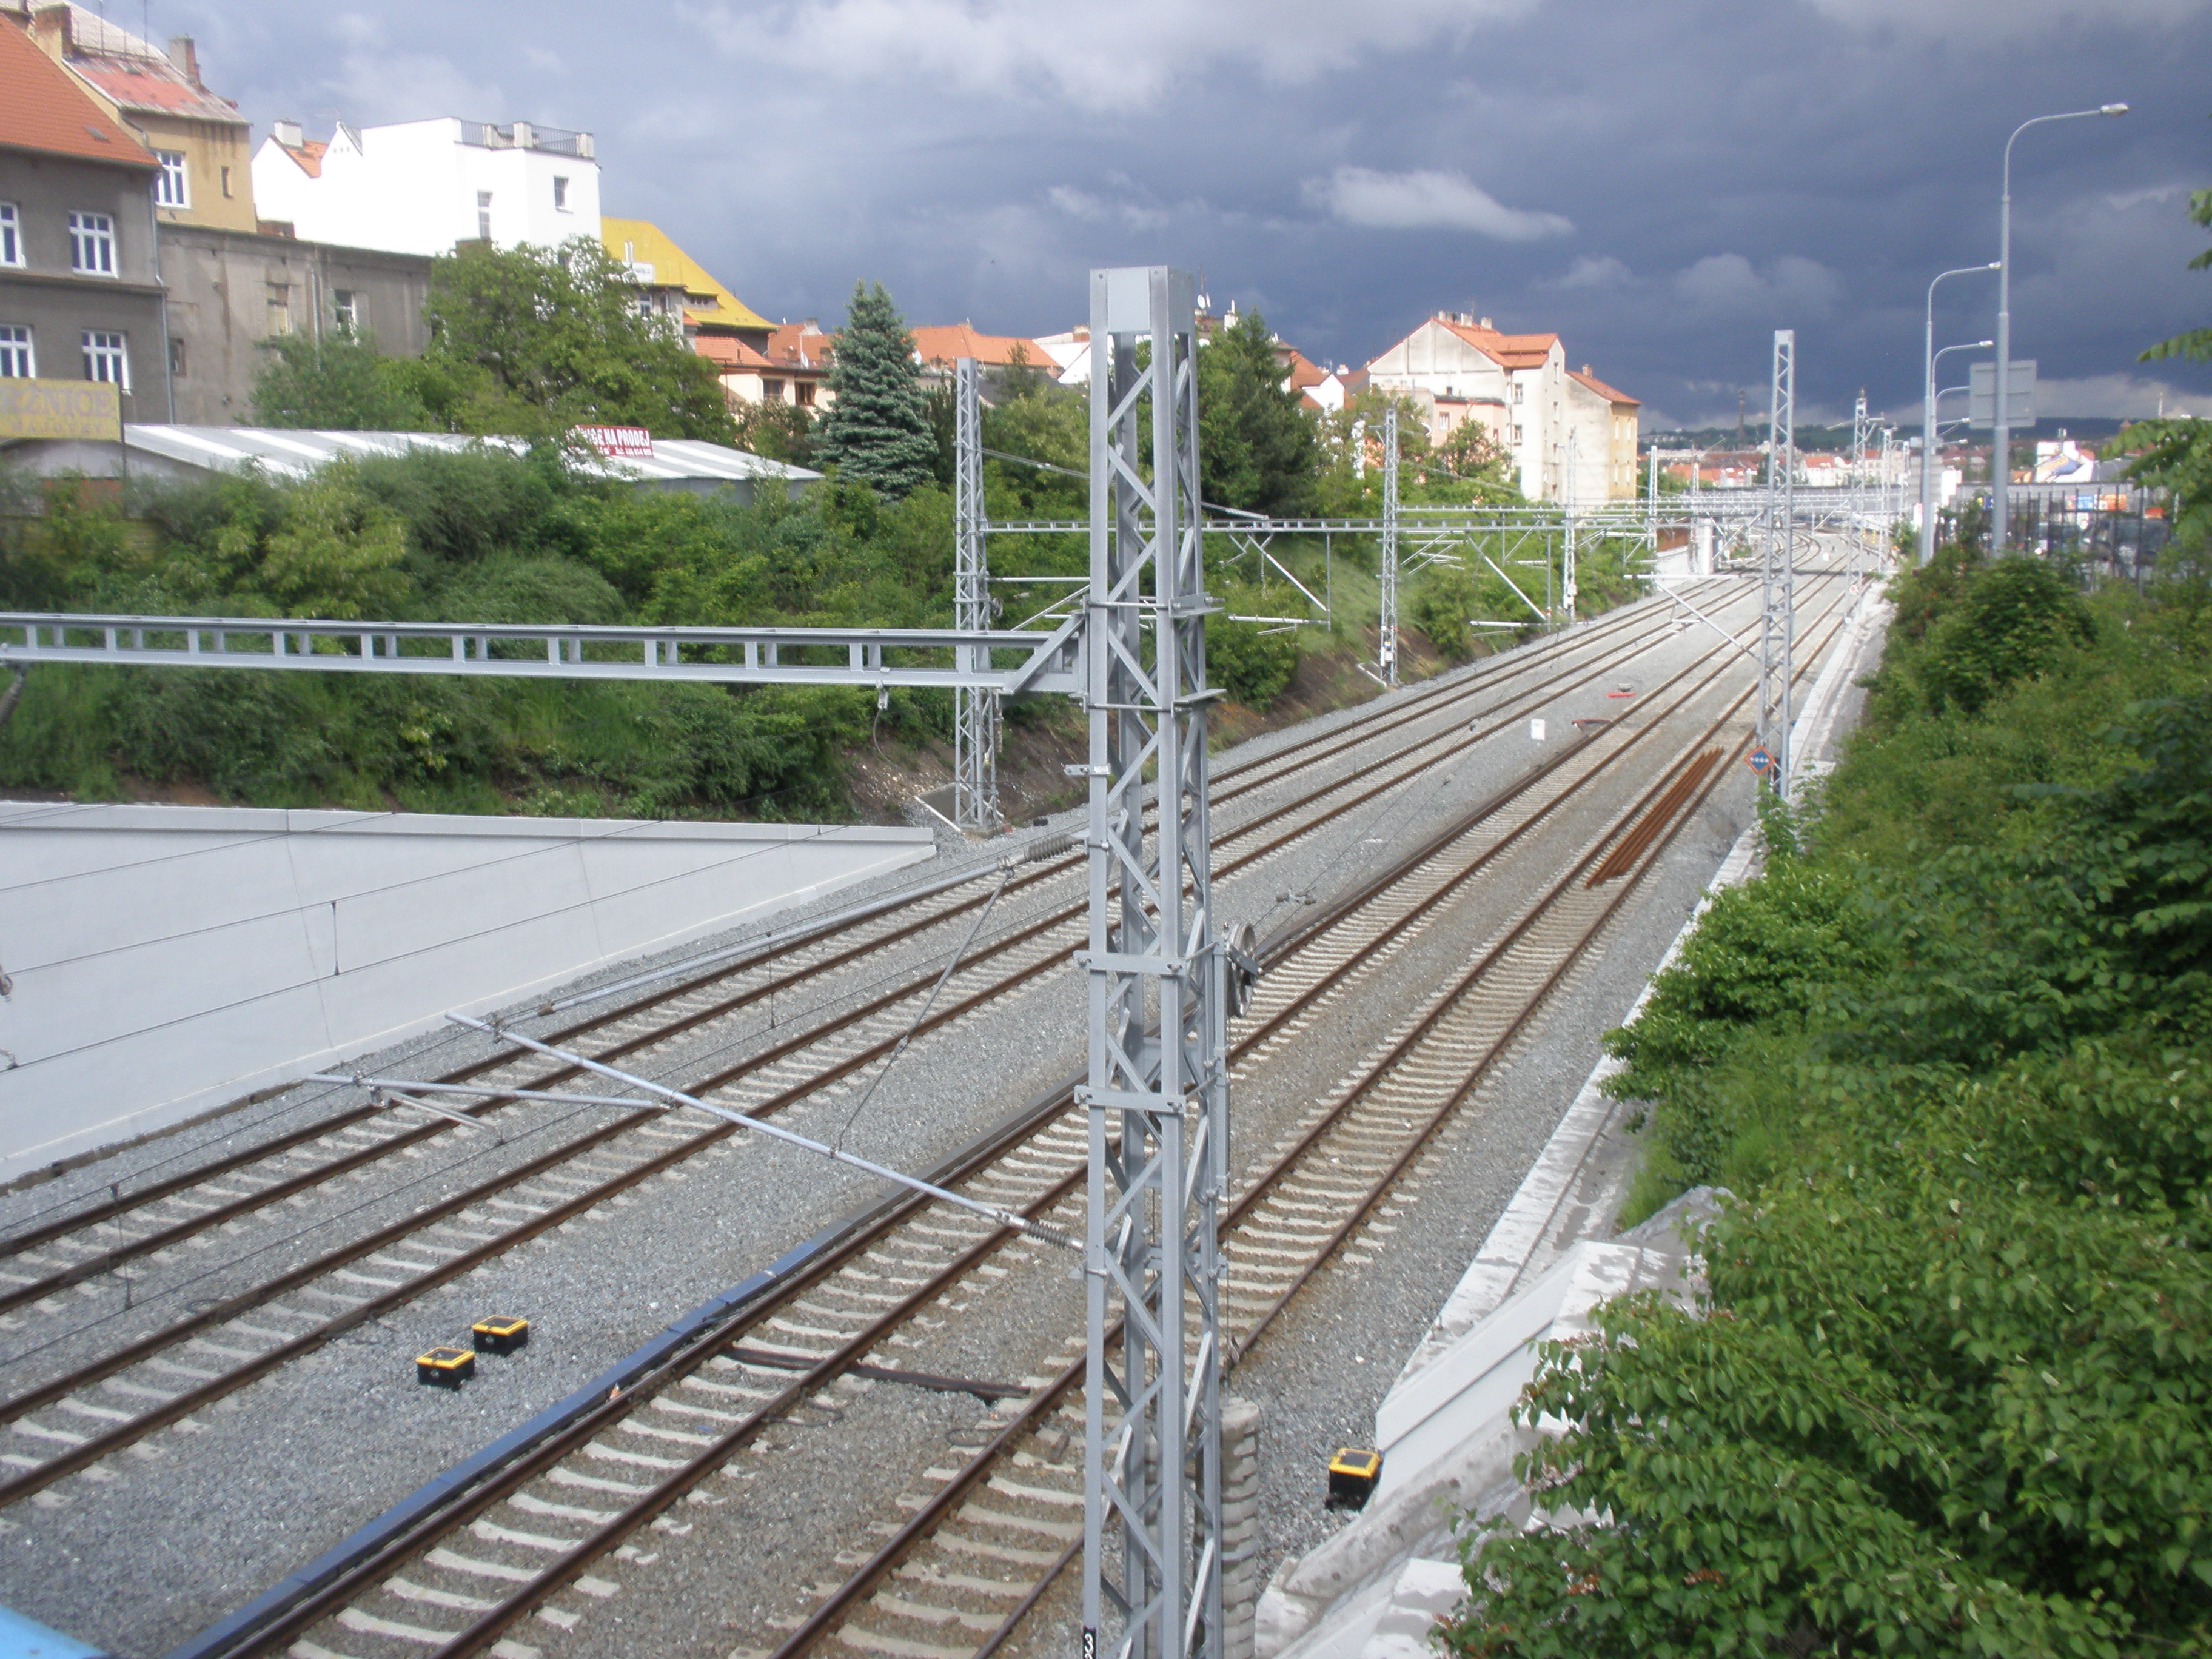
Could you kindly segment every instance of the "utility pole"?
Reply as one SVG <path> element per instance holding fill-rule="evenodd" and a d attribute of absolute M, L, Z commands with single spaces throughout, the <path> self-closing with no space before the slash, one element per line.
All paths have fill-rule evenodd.
<path fill-rule="evenodd" d="M 1778 330 L 1773 337 L 1770 414 L 1768 520 L 1762 575 L 1757 740 L 1772 759 L 1767 775 L 1778 793 L 1786 795 L 1790 775 L 1789 734 L 1791 714 L 1791 683 L 1794 640 L 1794 330 Z"/>
<path fill-rule="evenodd" d="M 1156 266 L 1092 272 L 1089 587 L 1081 650 L 1089 731 L 1089 1062 L 1082 1099 L 1089 1112 L 1083 1659 L 1220 1659 L 1223 1650 L 1218 1217 L 1229 1172 L 1225 960 L 1216 939 L 1210 886 L 1204 581 L 1197 434 L 1194 283 L 1190 274 Z M 1157 766 L 1158 827 L 1148 852 L 1144 827 L 1146 776 Z M 1121 1340 L 1109 1350 L 1109 1322 L 1119 1310 Z M 1149 392 L 1149 432 L 1139 428 L 1139 403 Z"/>
<path fill-rule="evenodd" d="M 1389 687 L 1398 686 L 1398 604 L 1400 483 L 1399 471 L 1399 409 L 1395 398 L 1385 406 L 1383 444 L 1383 526 L 1379 571 L 1381 595 L 1378 634 L 1378 665 L 1383 683 Z"/>
<path fill-rule="evenodd" d="M 979 364 L 974 358 L 960 358 L 955 363 L 955 626 L 964 630 L 983 631 L 990 627 L 980 419 Z M 1000 827 L 995 772 L 1001 707 L 996 691 L 963 685 L 955 690 L 955 823 L 963 830 L 988 834 Z M 963 668 L 988 668 L 988 662 L 975 662 L 974 647 L 963 647 L 970 658 L 959 665 Z"/>

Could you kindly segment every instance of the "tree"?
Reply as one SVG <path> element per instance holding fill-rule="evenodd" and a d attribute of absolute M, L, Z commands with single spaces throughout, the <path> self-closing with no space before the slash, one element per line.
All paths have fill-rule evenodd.
<path fill-rule="evenodd" d="M 912 342 L 897 307 L 880 283 L 855 284 L 828 381 L 836 398 L 820 426 L 820 453 L 849 480 L 862 482 L 894 500 L 934 479 L 939 449 L 921 387 Z"/>
<path fill-rule="evenodd" d="M 259 343 L 266 356 L 256 378 L 252 397 L 254 417 L 261 425 L 278 428 L 349 430 L 425 430 L 434 424 L 429 409 L 416 392 L 400 363 L 380 352 L 372 335 L 334 334 L 319 338 L 301 335 L 278 336 Z"/>
<path fill-rule="evenodd" d="M 1301 405 L 1299 393 L 1285 388 L 1285 371 L 1275 356 L 1275 342 L 1261 314 L 1255 311 L 1203 344 L 1198 355 L 1201 492 L 1215 504 L 1275 515 L 1294 515 L 1310 506 L 1321 462 L 1317 424 Z"/>
<path fill-rule="evenodd" d="M 422 367 L 431 380 L 423 400 L 461 429 L 553 436 L 580 422 L 646 426 L 655 436 L 733 442 L 735 429 L 714 368 L 661 324 L 638 311 L 635 288 L 598 242 L 580 236 L 552 249 L 523 246 L 504 251 L 474 243 L 434 261 L 425 313 L 433 335 Z"/>

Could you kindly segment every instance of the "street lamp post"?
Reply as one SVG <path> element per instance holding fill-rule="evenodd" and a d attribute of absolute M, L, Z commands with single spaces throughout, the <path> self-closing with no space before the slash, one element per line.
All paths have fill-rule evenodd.
<path fill-rule="evenodd" d="M 1927 357 L 1927 392 L 1923 427 L 1923 462 L 1922 472 L 1920 563 L 1926 566 L 1932 556 L 1932 536 L 1935 499 L 1931 471 L 1928 459 L 1936 446 L 1937 410 L 1942 393 L 1936 387 L 1936 368 L 1942 356 L 1955 351 L 1990 349 L 1995 342 L 1985 339 L 1978 342 L 1958 343 L 1929 352 Z"/>
<path fill-rule="evenodd" d="M 2010 165 L 2013 143 L 2031 126 L 2065 120 L 2125 114 L 2129 106 L 2124 103 L 2109 103 L 2094 109 L 2069 112 L 2032 118 L 2017 127 L 2008 140 L 2003 158 L 1999 258 L 2000 299 L 1996 341 L 1995 407 L 1993 411 L 1991 550 L 1993 556 L 2002 555 L 2008 540 L 2008 488 L 2009 477 L 2009 381 L 2010 328 L 2009 305 Z"/>
<path fill-rule="evenodd" d="M 1950 277 L 2001 269 L 2001 262 L 1942 271 L 1929 285 L 1924 337 L 1923 453 L 1920 487 L 1919 564 L 1929 564 L 1933 552 L 1933 457 L 1936 445 L 1935 430 L 1936 390 L 1933 337 L 1933 305 L 1936 288 L 1941 282 Z"/>

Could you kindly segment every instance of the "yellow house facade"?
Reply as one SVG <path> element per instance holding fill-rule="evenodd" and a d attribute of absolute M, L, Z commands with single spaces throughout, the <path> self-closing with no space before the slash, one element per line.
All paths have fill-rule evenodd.
<path fill-rule="evenodd" d="M 92 98 L 153 151 L 161 167 L 153 183 L 156 216 L 161 222 L 252 233 L 258 228 L 251 179 L 250 127 L 231 102 L 210 90 L 200 82 L 196 46 L 190 36 L 173 39 L 166 52 L 79 5 L 30 2 L 27 18 L 31 37 L 47 55 L 67 70 Z"/>

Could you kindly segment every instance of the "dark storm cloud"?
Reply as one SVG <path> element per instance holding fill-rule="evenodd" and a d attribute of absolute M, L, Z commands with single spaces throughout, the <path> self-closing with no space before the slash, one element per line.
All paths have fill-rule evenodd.
<path fill-rule="evenodd" d="M 2212 280 L 2182 268 L 2204 240 L 2184 216 L 2187 189 L 2210 182 L 2212 0 L 1706 0 L 1675 5 L 1512 0 L 818 0 L 606 5 L 394 0 L 357 14 L 210 0 L 154 0 L 153 31 L 198 33 L 209 73 L 252 118 L 372 123 L 447 113 L 588 128 L 598 135 L 607 212 L 653 219 L 766 314 L 836 316 L 855 277 L 883 278 L 913 318 L 1041 333 L 1079 321 L 1089 265 L 1166 260 L 1202 267 L 1215 300 L 1255 307 L 1315 357 L 1358 362 L 1436 308 L 1475 309 L 1509 328 L 1559 331 L 1569 352 L 1671 420 L 1733 419 L 1740 386 L 1763 405 L 1771 330 L 1799 331 L 1801 403 L 1809 416 L 1840 414 L 1863 385 L 1878 409 L 1917 410 L 1921 304 L 1932 272 L 1995 257 L 1998 159 L 2006 133 L 2026 116 L 2124 100 L 2131 115 L 2036 130 L 2015 151 L 2015 351 L 2040 360 L 2047 414 L 2146 414 L 2158 401 L 2212 411 L 2212 374 L 2135 363 L 2142 345 L 2204 319 Z M 1946 285 L 1939 343 L 1991 332 L 1992 279 Z"/>

